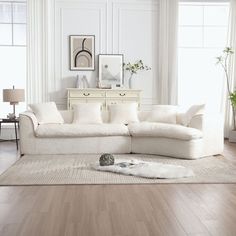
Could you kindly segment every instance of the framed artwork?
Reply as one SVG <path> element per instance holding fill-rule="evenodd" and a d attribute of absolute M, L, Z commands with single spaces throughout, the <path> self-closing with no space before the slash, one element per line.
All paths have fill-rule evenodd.
<path fill-rule="evenodd" d="M 95 70 L 95 36 L 93 35 L 71 35 L 69 36 L 70 46 L 70 70 Z"/>
<path fill-rule="evenodd" d="M 122 87 L 123 83 L 123 54 L 100 54 L 99 57 L 99 87 Z"/>

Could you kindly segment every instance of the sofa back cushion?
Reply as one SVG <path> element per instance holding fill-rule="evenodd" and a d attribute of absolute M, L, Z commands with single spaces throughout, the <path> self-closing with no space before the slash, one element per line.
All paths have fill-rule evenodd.
<path fill-rule="evenodd" d="M 64 120 L 64 124 L 65 123 L 69 124 L 73 122 L 74 115 L 74 111 L 72 110 L 62 110 L 58 111 L 60 112 Z"/>
<path fill-rule="evenodd" d="M 60 110 L 60 112 L 64 120 L 64 123 L 68 123 L 69 124 L 73 122 L 74 112 L 73 110 Z M 139 121 L 146 121 L 146 120 L 150 113 L 150 111 L 138 111 L 138 117 Z M 102 119 L 104 124 L 105 123 L 109 123 L 109 111 L 105 110 L 102 110 L 101 113 Z"/>
<path fill-rule="evenodd" d="M 101 113 L 101 103 L 82 103 L 73 106 L 74 114 L 73 123 L 82 124 L 99 124 L 103 123 Z"/>
<path fill-rule="evenodd" d="M 176 124 L 177 110 L 177 106 L 167 105 L 154 105 L 152 108 L 152 110 L 147 118 L 147 121 L 152 122 L 167 123 Z"/>
<path fill-rule="evenodd" d="M 49 102 L 45 103 L 31 104 L 29 106 L 32 110 L 36 117 L 39 124 L 60 124 L 64 123 L 63 117 L 61 115 L 56 106 L 55 102 Z"/>
<path fill-rule="evenodd" d="M 60 112 L 63 118 L 65 123 L 72 123 L 73 121 L 74 111 L 72 110 L 61 110 Z M 148 121 L 149 118 L 152 112 L 153 111 L 138 111 L 138 119 L 140 122 L 147 121 Z M 105 110 L 102 110 L 101 113 L 103 123 L 109 123 L 110 117 L 109 111 Z M 183 115 L 185 115 L 185 113 L 184 111 L 180 111 L 177 109 L 176 119 L 176 123 L 178 124 L 182 124 L 183 120 Z M 154 106 L 154 108 L 155 110 L 157 106 Z M 204 113 L 200 112 L 202 115 L 203 117 L 203 114 Z M 199 112 L 196 114 L 199 115 Z M 195 113 L 194 117 L 196 115 Z M 192 118 L 191 121 L 193 118 L 192 116 Z"/>
<path fill-rule="evenodd" d="M 134 122 L 139 122 L 138 115 L 138 104 L 136 103 L 128 103 L 124 104 L 118 104 L 110 105 L 109 107 L 110 123 L 124 124 L 128 124 Z"/>

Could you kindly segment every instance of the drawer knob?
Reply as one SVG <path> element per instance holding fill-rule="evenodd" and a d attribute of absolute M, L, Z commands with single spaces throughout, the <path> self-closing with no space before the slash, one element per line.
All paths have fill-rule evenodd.
<path fill-rule="evenodd" d="M 89 96 L 91 94 L 89 93 L 83 93 L 84 96 Z"/>
<path fill-rule="evenodd" d="M 125 96 L 127 94 L 123 93 L 119 93 L 120 96 Z"/>

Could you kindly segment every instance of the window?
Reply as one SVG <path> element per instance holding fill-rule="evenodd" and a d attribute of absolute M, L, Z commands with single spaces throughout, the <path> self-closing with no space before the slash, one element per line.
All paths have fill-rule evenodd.
<path fill-rule="evenodd" d="M 12 106 L 8 103 L 4 103 L 2 100 L 2 90 L 6 88 L 12 88 L 13 84 L 17 88 L 21 88 L 25 89 L 26 85 L 26 2 L 20 1 L 0 1 L 0 117 L 6 117 L 8 113 L 12 113 Z M 16 106 L 16 113 L 18 113 L 25 110 L 25 103 L 21 103 Z"/>
<path fill-rule="evenodd" d="M 179 104 L 183 106 L 188 106 L 191 104 L 205 102 L 208 106 L 208 108 L 214 111 L 220 111 L 221 103 L 223 80 L 223 73 L 220 67 L 216 67 L 216 56 L 220 55 L 223 49 L 226 45 L 229 8 L 228 2 L 221 3 L 187 2 L 184 3 L 180 3 L 179 14 L 179 52 L 178 56 L 179 72 L 179 79 L 178 96 Z"/>
<path fill-rule="evenodd" d="M 1 2 L 0 0 L 0 36 L 1 34 L 0 41 L 0 45 L 9 46 L 25 46 L 26 44 L 26 3 L 24 2 Z"/>

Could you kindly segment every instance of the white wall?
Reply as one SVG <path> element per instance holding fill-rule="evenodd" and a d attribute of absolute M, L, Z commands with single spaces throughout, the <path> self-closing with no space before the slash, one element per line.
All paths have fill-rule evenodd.
<path fill-rule="evenodd" d="M 42 100 L 55 100 L 60 108 L 66 108 L 66 88 L 75 86 L 76 76 L 79 74 L 87 76 L 91 87 L 95 87 L 98 74 L 97 57 L 98 54 L 124 54 L 125 63 L 129 61 L 133 62 L 138 59 L 142 59 L 144 63 L 151 67 L 152 71 L 142 72 L 135 78 L 136 83 L 135 88 L 143 90 L 142 101 L 145 109 L 149 105 L 157 102 L 157 93 L 156 82 L 157 78 L 158 32 L 158 7 L 157 0 L 72 0 L 31 0 L 29 3 L 29 10 L 32 18 L 38 16 L 44 19 L 42 23 L 45 24 L 41 28 L 37 27 L 38 32 L 32 32 L 36 29 L 35 23 L 35 19 L 29 22 L 29 28 L 33 30 L 28 34 L 35 33 L 41 35 L 43 43 L 38 43 L 33 40 L 29 40 L 29 48 L 38 49 L 28 56 L 29 60 L 35 56 L 40 56 L 44 64 L 39 66 L 38 70 L 43 71 L 42 82 L 34 81 L 34 76 L 31 70 L 27 83 L 31 86 L 29 100 L 36 102 Z M 77 35 L 90 34 L 95 35 L 96 71 L 69 71 L 69 35 Z M 30 66 L 30 69 L 37 71 L 37 66 L 41 63 L 37 63 Z M 32 4 L 39 4 L 43 2 L 41 9 Z M 42 12 L 33 12 L 39 10 Z M 39 97 L 34 100 L 33 97 Z M 33 36 L 29 35 L 29 39 Z M 39 50 L 40 46 L 43 50 Z"/>

